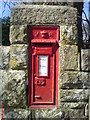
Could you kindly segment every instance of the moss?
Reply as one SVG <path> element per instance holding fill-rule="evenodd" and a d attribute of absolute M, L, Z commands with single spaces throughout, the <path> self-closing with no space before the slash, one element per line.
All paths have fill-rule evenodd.
<path fill-rule="evenodd" d="M 74 70 L 77 70 L 78 68 L 78 46 L 74 45 L 61 45 L 60 50 L 61 51 L 60 54 L 60 63 L 61 69 L 59 70 L 63 70 L 65 69 L 72 70 L 70 69 Z"/>
<path fill-rule="evenodd" d="M 77 38 L 77 27 L 75 26 L 61 26 L 60 29 L 60 43 L 64 45 L 76 45 L 78 43 Z"/>
<path fill-rule="evenodd" d="M 21 25 L 12 25 L 10 29 L 10 36 L 11 40 L 10 38 L 11 42 L 12 43 L 27 43 L 28 42 L 27 35 L 27 26 Z"/>
<path fill-rule="evenodd" d="M 28 78 L 28 69 L 26 69 L 25 72 L 26 78 Z"/>
<path fill-rule="evenodd" d="M 15 67 L 14 68 L 19 65 L 16 59 L 15 58 L 11 58 L 10 61 L 9 67 L 11 68 Z"/>

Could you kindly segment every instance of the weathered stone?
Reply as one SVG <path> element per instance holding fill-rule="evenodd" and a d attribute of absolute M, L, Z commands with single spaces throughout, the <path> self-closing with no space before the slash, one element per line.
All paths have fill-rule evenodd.
<path fill-rule="evenodd" d="M 87 102 L 61 102 L 60 104 L 60 108 L 63 108 L 64 110 L 69 109 L 84 109 L 87 104 Z"/>
<path fill-rule="evenodd" d="M 81 71 L 81 61 L 80 52 L 78 52 L 78 71 Z"/>
<path fill-rule="evenodd" d="M 62 45 L 64 46 L 60 46 L 60 70 L 78 70 L 78 47 L 75 45 Z"/>
<path fill-rule="evenodd" d="M 77 74 L 79 73 L 72 71 L 62 71 L 64 72 L 60 72 L 60 81 L 61 83 L 59 84 L 70 83 L 76 83 L 77 81 Z"/>
<path fill-rule="evenodd" d="M 83 84 L 83 88 L 86 89 L 90 89 L 90 73 L 88 72 L 79 72 L 78 75 L 78 80 Z"/>
<path fill-rule="evenodd" d="M 63 89 L 84 89 L 82 88 L 86 89 L 90 89 L 90 73 L 88 72 L 81 72 L 67 71 L 62 71 L 60 74 L 60 78 L 59 76 L 60 82 L 60 88 Z"/>
<path fill-rule="evenodd" d="M 11 45 L 10 48 L 11 46 L 10 57 L 10 66 L 9 64 L 10 68 L 15 69 L 22 69 L 27 68 L 28 64 L 28 45 L 22 44 L 18 44 L 16 45 Z"/>
<path fill-rule="evenodd" d="M 1 95 L 5 89 L 5 87 L 8 82 L 8 75 L 6 70 L 0 70 L 0 96 L 1 96 Z M 1 97 L 0 97 L 0 98 L 1 98 Z"/>
<path fill-rule="evenodd" d="M 62 23 L 67 24 L 76 24 L 77 18 L 77 9 L 72 7 L 62 6 L 52 6 L 42 5 L 44 6 L 40 5 L 27 5 L 21 4 L 23 5 L 17 5 L 17 6 L 12 8 L 11 13 L 11 24 L 35 24 L 33 25 L 38 24 L 45 24 L 45 23 L 50 25 L 51 24 L 58 24 Z"/>
<path fill-rule="evenodd" d="M 53 109 L 39 109 L 35 110 L 35 118 L 61 118 L 63 115 L 63 111 L 62 113 L 59 107 L 59 109 L 55 108 L 51 108 Z"/>
<path fill-rule="evenodd" d="M 85 116 L 87 116 L 88 118 L 89 114 L 89 104 L 88 102 L 85 106 Z"/>
<path fill-rule="evenodd" d="M 60 74 L 60 88 L 63 89 L 84 89 L 82 88 L 86 89 L 90 89 L 90 73 L 88 72 L 81 72 L 77 73 L 79 72 L 69 71 L 62 71 Z"/>
<path fill-rule="evenodd" d="M 86 120 L 87 117 L 88 117 L 88 105 L 87 102 L 61 102 L 61 104 L 60 104 L 60 109 L 61 109 L 61 111 L 65 113 L 65 118 L 77 118 L 78 120 L 82 120 L 83 119 Z M 83 118 L 81 119 L 81 118 Z"/>
<path fill-rule="evenodd" d="M 7 113 L 6 116 L 7 119 L 11 119 L 14 118 L 14 119 L 18 117 L 18 114 L 12 111 L 11 111 Z"/>
<path fill-rule="evenodd" d="M 31 111 L 30 110 L 20 109 L 15 109 L 11 110 L 13 109 L 9 110 L 11 109 L 6 109 L 5 112 L 4 118 L 11 119 L 13 118 L 16 119 L 24 118 L 22 119 L 29 118 L 31 117 Z"/>
<path fill-rule="evenodd" d="M 57 107 L 59 108 L 60 106 L 60 101 L 59 103 L 60 99 L 60 83 L 61 83 L 59 79 L 58 82 L 58 103 Z"/>
<path fill-rule="evenodd" d="M 61 100 L 62 101 L 69 102 L 67 101 L 78 102 L 76 101 L 81 102 L 84 101 L 82 102 L 86 101 L 87 103 L 88 97 L 89 94 L 87 89 L 73 89 L 71 90 L 60 90 L 61 92 L 60 96 Z"/>
<path fill-rule="evenodd" d="M 8 46 L 0 46 L 0 69 L 7 69 L 9 64 L 9 57 L 10 47 Z"/>
<path fill-rule="evenodd" d="M 77 28 L 74 24 L 74 26 L 60 26 L 60 42 L 62 45 L 71 44 L 72 45 L 73 44 L 77 44 L 78 40 L 77 39 L 78 34 L 77 36 Z"/>
<path fill-rule="evenodd" d="M 81 69 L 84 71 L 90 71 L 90 49 L 82 49 L 81 52 Z"/>
<path fill-rule="evenodd" d="M 77 118 L 75 119 L 81 120 L 84 119 L 85 120 L 84 111 L 84 109 L 69 109 L 65 110 L 65 118 L 69 118 L 73 119 Z M 80 118 L 81 118 L 82 119 L 80 119 Z"/>
<path fill-rule="evenodd" d="M 25 102 L 26 98 L 24 97 L 26 97 L 25 93 L 26 95 L 25 89 L 26 85 L 25 87 L 26 83 L 25 76 L 25 72 L 21 70 L 9 70 L 8 77 L 9 80 L 5 87 L 6 87 L 2 95 L 2 99 L 4 102 L 3 101 L 4 107 L 10 106 L 13 107 L 13 106 L 16 107 L 24 107 L 26 105 Z"/>
<path fill-rule="evenodd" d="M 82 88 L 82 84 L 79 80 L 78 82 L 78 73 L 77 72 L 69 71 L 62 71 L 60 74 L 60 88 L 63 89 L 71 89 Z"/>
<path fill-rule="evenodd" d="M 84 113 L 84 109 L 68 109 L 70 108 L 65 109 L 64 107 L 64 110 L 62 106 L 61 108 L 57 109 L 58 108 L 46 109 L 41 109 L 35 110 L 35 118 L 39 119 L 40 118 L 55 118 L 53 119 L 58 118 L 60 118 L 58 119 L 62 118 L 62 120 L 65 118 L 78 118 L 78 119 L 79 120 L 79 118 L 84 118 L 85 118 Z"/>
<path fill-rule="evenodd" d="M 28 39 L 27 36 L 28 32 L 27 29 L 27 25 L 12 25 L 10 28 L 10 40 L 11 44 L 14 43 L 28 43 Z"/>

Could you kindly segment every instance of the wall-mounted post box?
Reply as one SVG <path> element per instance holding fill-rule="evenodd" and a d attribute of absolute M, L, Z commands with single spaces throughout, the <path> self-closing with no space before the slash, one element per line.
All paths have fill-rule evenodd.
<path fill-rule="evenodd" d="M 29 29 L 29 78 L 28 95 L 28 106 L 32 108 L 36 108 L 53 107 L 57 106 L 57 98 L 58 98 L 57 94 L 58 86 L 57 87 L 58 81 L 58 57 L 59 39 L 59 27 L 57 26 L 30 26 Z"/>

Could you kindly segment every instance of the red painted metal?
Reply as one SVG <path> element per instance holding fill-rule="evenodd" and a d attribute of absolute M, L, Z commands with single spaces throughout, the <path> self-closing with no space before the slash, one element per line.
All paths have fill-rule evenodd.
<path fill-rule="evenodd" d="M 40 108 L 55 107 L 57 106 L 58 86 L 58 57 L 59 39 L 59 27 L 57 26 L 30 26 L 29 29 L 29 77 L 28 94 L 28 107 L 35 108 Z"/>
<path fill-rule="evenodd" d="M 41 55 L 39 54 L 44 55 L 42 54 L 47 55 L 52 54 L 52 47 L 47 47 L 49 48 L 45 47 L 41 46 L 43 47 L 35 47 L 34 52 L 34 54 Z"/>
<path fill-rule="evenodd" d="M 51 26 L 46 26 L 48 27 L 44 26 L 33 26 L 29 29 L 31 29 L 30 32 L 31 30 L 30 35 L 32 44 L 33 43 L 54 43 L 58 42 L 58 38 L 57 40 L 58 37 L 58 34 L 60 33 L 57 33 L 58 31 L 57 27 Z"/>

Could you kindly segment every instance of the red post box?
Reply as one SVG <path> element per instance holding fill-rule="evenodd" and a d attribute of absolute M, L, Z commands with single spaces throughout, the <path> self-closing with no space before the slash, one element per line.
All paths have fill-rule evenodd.
<path fill-rule="evenodd" d="M 58 83 L 58 57 L 59 39 L 59 27 L 57 26 L 30 26 L 29 29 L 29 77 L 28 94 L 28 106 L 32 108 L 42 108 L 53 107 L 57 106 L 57 102 L 58 95 L 57 97 Z"/>

